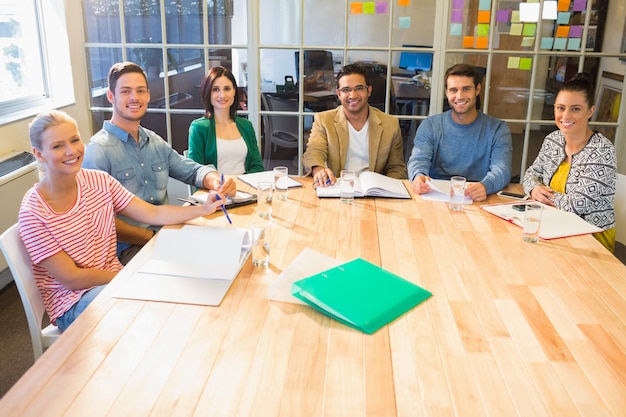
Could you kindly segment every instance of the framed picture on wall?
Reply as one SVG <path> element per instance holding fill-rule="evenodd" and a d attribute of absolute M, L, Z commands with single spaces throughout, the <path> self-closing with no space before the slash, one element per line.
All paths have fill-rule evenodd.
<path fill-rule="evenodd" d="M 604 122 L 617 122 L 619 113 L 622 93 L 622 87 L 625 76 L 605 71 L 603 71 L 602 74 L 600 86 L 597 93 L 596 104 L 596 111 L 592 119 L 593 121 Z"/>

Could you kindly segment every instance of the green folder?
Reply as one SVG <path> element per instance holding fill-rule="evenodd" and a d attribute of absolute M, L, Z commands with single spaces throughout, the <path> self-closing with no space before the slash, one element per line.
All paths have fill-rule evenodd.
<path fill-rule="evenodd" d="M 396 275 L 362 259 L 359 258 L 310 277 L 292 283 L 292 294 L 318 310 L 343 323 L 366 333 L 371 334 L 413 308 L 420 303 L 430 297 L 432 293 Z"/>

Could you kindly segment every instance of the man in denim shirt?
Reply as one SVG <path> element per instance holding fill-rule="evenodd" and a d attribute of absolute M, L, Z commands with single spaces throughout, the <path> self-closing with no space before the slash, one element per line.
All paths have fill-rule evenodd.
<path fill-rule="evenodd" d="M 103 128 L 90 139 L 85 151 L 83 167 L 105 171 L 112 175 L 125 187 L 138 197 L 153 204 L 160 205 L 168 203 L 167 188 L 169 177 L 197 187 L 216 191 L 224 196 L 236 194 L 236 183 L 231 179 L 220 185 L 220 176 L 213 165 L 204 166 L 180 155 L 166 142 L 154 132 L 140 126 L 141 119 L 145 115 L 150 98 L 147 78 L 143 69 L 134 63 L 125 62 L 114 64 L 109 71 L 107 97 L 114 107 L 111 121 L 105 121 Z M 123 264 L 127 263 L 142 246 L 154 235 L 156 228 L 119 217 L 116 221 L 118 241 L 118 255 Z"/>

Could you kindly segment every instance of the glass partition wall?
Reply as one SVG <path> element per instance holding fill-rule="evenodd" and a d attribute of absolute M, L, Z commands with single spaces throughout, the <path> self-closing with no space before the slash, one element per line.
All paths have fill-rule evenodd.
<path fill-rule="evenodd" d="M 395 0 L 364 2 L 348 0 L 214 0 L 203 2 L 188 0 L 83 0 L 94 131 L 111 115 L 106 97 L 106 73 L 112 63 L 126 59 L 142 64 L 149 77 L 152 101 L 143 125 L 158 132 L 180 153 L 187 148 L 187 129 L 192 120 L 204 114 L 198 87 L 207 69 L 220 64 L 231 68 L 244 95 L 239 112 L 254 123 L 266 169 L 286 164 L 292 173 L 303 174 L 301 162 L 314 113 L 336 107 L 335 76 L 344 64 L 360 62 L 367 68 L 373 90 L 369 104 L 398 117 L 404 138 L 406 158 L 411 152 L 413 138 L 422 119 L 447 109 L 442 76 L 448 67 L 461 61 L 475 65 L 483 77 L 480 110 L 507 121 L 513 134 L 513 181 L 517 180 L 534 159 L 545 135 L 555 129 L 553 118 L 553 102 L 562 83 L 581 70 L 590 73 L 596 82 L 596 111 L 592 119 L 592 128 L 601 131 L 617 145 L 620 172 L 626 171 L 623 132 L 618 123 L 623 119 L 624 36 L 625 6 L 616 0 L 537 1 L 451 0 L 447 2 Z"/>

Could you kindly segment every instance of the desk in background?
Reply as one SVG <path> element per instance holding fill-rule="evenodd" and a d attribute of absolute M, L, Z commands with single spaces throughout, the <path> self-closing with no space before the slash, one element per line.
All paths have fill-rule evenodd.
<path fill-rule="evenodd" d="M 467 207 L 464 213 L 451 213 L 444 203 L 411 199 L 356 199 L 353 206 L 341 204 L 338 199 L 317 199 L 308 177 L 303 187 L 289 190 L 289 201 L 274 205 L 275 225 L 270 268 L 253 268 L 249 260 L 219 308 L 116 299 L 110 297 L 112 286 L 119 285 L 148 257 L 150 243 L 0 401 L 0 416 L 18 416 L 314 416 L 623 416 L 626 404 L 626 267 L 589 235 L 529 244 L 521 240 L 521 229 L 481 210 L 478 203 Z M 267 285 L 306 247 L 345 260 L 360 256 L 433 292 L 434 296 L 371 336 L 347 327 L 306 306 L 267 301 Z M 236 227 L 245 227 L 256 219 L 254 205 L 228 211 Z M 227 227 L 220 211 L 196 222 Z M 506 201 L 492 195 L 488 202 Z"/>

